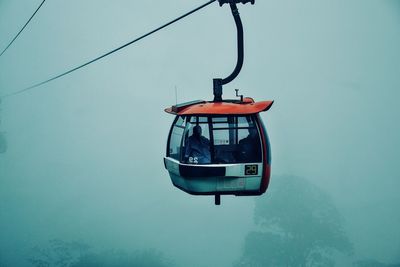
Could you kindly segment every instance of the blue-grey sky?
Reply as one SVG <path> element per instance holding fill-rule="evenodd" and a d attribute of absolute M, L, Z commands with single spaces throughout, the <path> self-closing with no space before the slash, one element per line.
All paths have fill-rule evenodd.
<path fill-rule="evenodd" d="M 1 132 L 5 132 L 9 150 L 0 156 L 0 255 L 8 260 L 17 259 L 36 244 L 52 238 L 71 240 L 80 239 L 99 246 L 121 248 L 156 247 L 183 266 L 210 266 L 205 253 L 220 266 L 228 266 L 239 257 L 246 234 L 253 228 L 254 198 L 223 197 L 221 207 L 214 207 L 212 198 L 187 195 L 173 187 L 163 166 L 166 138 L 173 117 L 163 112 L 164 108 L 175 103 L 175 86 L 178 92 L 178 102 L 212 98 L 212 78 L 226 76 L 233 69 L 236 59 L 235 27 L 228 7 L 221 8 L 215 3 L 182 21 L 84 69 L 23 94 L 4 99 L 1 104 Z M 397 0 L 305 1 L 282 0 L 258 1 L 253 5 L 239 6 L 245 30 L 245 64 L 238 78 L 224 88 L 224 97 L 234 97 L 234 88 L 240 88 L 240 92 L 257 100 L 275 100 L 274 106 L 262 117 L 267 125 L 272 147 L 272 187 L 276 175 L 292 174 L 304 177 L 331 194 L 345 220 L 345 227 L 355 246 L 355 255 L 391 262 L 400 260 L 399 169 L 400 133 L 398 103 L 400 96 L 400 4 Z M 0 59 L 0 96 L 43 80 L 95 57 L 132 39 L 203 3 L 199 0 L 145 1 L 47 1 L 15 43 Z M 0 51 L 13 37 L 42 1 L 0 0 Z"/>

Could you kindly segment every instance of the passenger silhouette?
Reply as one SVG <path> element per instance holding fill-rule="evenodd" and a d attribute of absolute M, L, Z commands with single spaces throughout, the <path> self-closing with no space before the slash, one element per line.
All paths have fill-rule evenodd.
<path fill-rule="evenodd" d="M 243 163 L 246 162 L 261 162 L 261 146 L 257 128 L 249 128 L 249 133 L 247 137 L 239 141 L 239 146 L 238 161 Z"/>
<path fill-rule="evenodd" d="M 188 138 L 186 142 L 184 158 L 185 162 L 189 163 L 200 164 L 204 164 L 211 163 L 210 142 L 206 137 L 202 136 L 202 130 L 201 126 L 197 125 L 193 129 L 193 135 Z"/>

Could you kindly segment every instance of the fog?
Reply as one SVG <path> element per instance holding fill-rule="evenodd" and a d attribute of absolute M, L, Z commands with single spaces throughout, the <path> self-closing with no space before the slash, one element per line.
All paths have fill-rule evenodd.
<path fill-rule="evenodd" d="M 236 62 L 236 31 L 229 7 L 214 3 L 182 21 L 83 69 L 25 93 L 1 99 L 0 108 L 0 266 L 353 266 L 398 266 L 400 262 L 399 162 L 400 134 L 398 103 L 400 96 L 400 4 L 397 0 L 308 1 L 258 1 L 253 5 L 238 5 L 244 26 L 245 40 L 245 62 L 239 77 L 224 88 L 224 98 L 234 98 L 234 89 L 257 100 L 275 100 L 273 107 L 261 115 L 267 128 L 272 148 L 272 173 L 269 188 L 261 197 L 222 196 L 222 206 L 214 206 L 212 197 L 188 195 L 173 186 L 163 163 L 168 132 L 173 118 L 163 110 L 173 104 L 197 99 L 212 100 L 212 79 L 229 75 Z M 0 58 L 0 95 L 11 93 L 65 71 L 129 41 L 204 3 L 200 0 L 188 1 L 47 1 L 17 40 Z M 0 51 L 6 46 L 42 1 L 0 0 Z M 295 254 L 303 248 L 307 256 Z"/>

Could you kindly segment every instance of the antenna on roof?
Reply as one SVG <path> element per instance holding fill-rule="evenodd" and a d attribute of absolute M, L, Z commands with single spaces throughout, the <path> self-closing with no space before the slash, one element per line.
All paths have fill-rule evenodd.
<path fill-rule="evenodd" d="M 177 106 L 177 101 L 178 103 L 177 98 L 178 100 L 177 91 L 177 87 L 175 84 L 175 102 Z"/>

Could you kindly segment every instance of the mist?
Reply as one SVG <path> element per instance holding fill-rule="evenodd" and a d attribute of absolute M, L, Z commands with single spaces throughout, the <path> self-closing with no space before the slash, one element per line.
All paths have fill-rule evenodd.
<path fill-rule="evenodd" d="M 163 163 L 168 132 L 174 118 L 163 110 L 168 106 L 197 99 L 212 100 L 212 79 L 228 75 L 236 64 L 236 30 L 229 8 L 215 3 L 179 22 L 114 54 L 71 74 L 21 94 L 1 99 L 0 106 L 0 266 L 235 266 L 400 266 L 399 158 L 400 132 L 398 104 L 400 83 L 400 6 L 397 0 L 284 1 L 256 1 L 255 5 L 238 5 L 244 27 L 245 41 L 245 62 L 239 77 L 224 88 L 224 98 L 235 98 L 235 89 L 257 101 L 274 100 L 272 108 L 261 115 L 268 131 L 272 149 L 272 169 L 271 182 L 265 195 L 257 197 L 223 196 L 221 206 L 215 206 L 212 197 L 188 195 L 173 186 Z M 200 1 L 76 1 L 47 1 L 14 44 L 0 58 L 0 95 L 8 94 L 63 72 L 127 42 L 204 3 Z M 6 46 L 42 1 L 0 0 L 0 51 Z"/>

